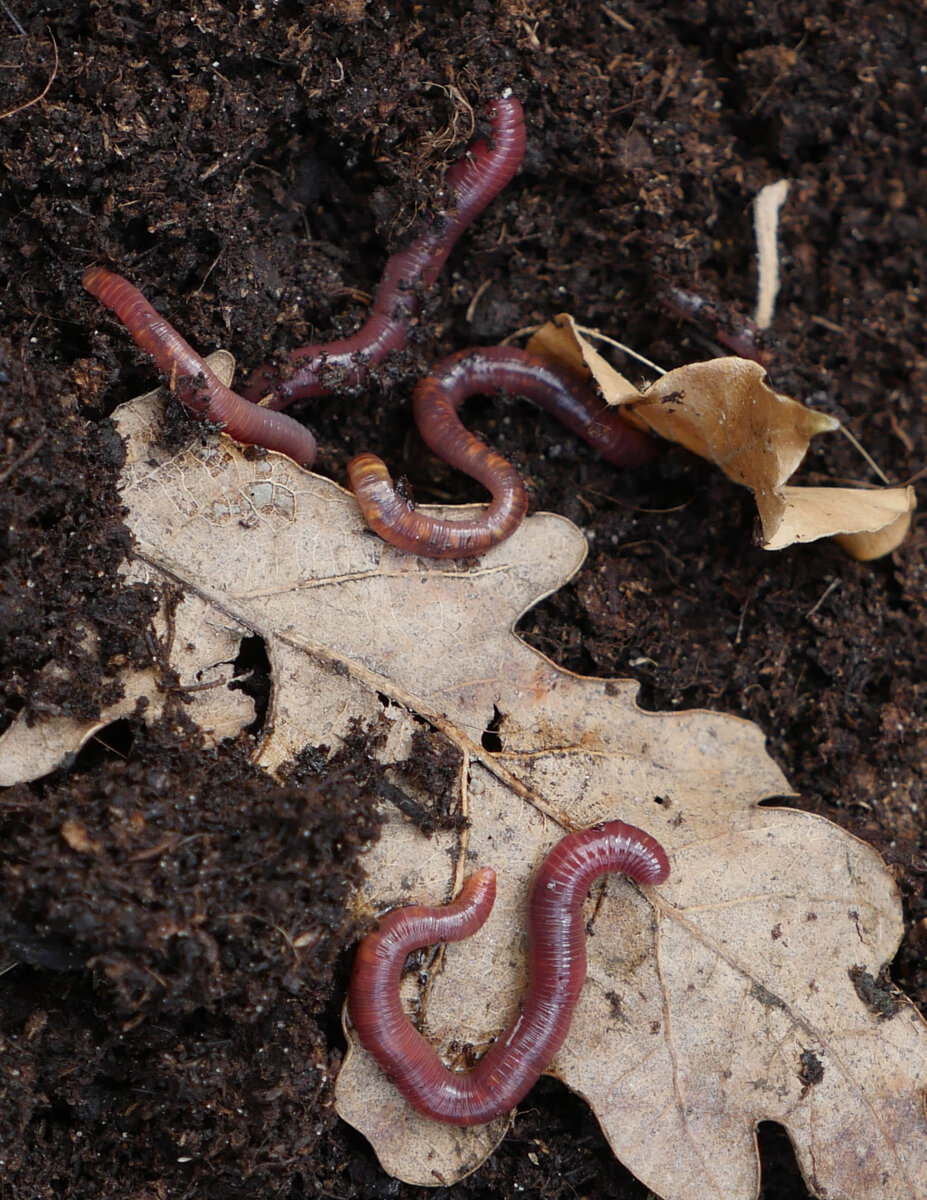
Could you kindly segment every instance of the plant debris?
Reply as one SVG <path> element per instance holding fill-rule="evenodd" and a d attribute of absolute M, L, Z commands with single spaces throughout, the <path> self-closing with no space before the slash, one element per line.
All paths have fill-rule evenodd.
<path fill-rule="evenodd" d="M 607 403 L 620 406 L 634 423 L 716 464 L 730 479 L 753 490 L 762 527 L 762 545 L 770 551 L 831 536 L 852 557 L 866 561 L 894 551 L 907 534 L 915 506 L 914 487 L 869 489 L 786 487 L 786 483 L 804 459 L 812 436 L 840 429 L 840 422 L 827 414 L 814 411 L 772 390 L 765 368 L 752 360 L 730 357 L 689 364 L 666 373 L 641 392 L 599 356 L 569 314 L 561 314 L 531 337 L 530 346 L 591 376 Z"/>

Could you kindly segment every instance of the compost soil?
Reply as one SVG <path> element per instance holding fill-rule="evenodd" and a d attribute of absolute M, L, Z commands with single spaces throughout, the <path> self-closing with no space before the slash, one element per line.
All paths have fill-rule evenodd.
<path fill-rule="evenodd" d="M 579 2 L 373 3 L 8 3 L 0 5 L 0 423 L 0 724 L 69 712 L 87 718 L 116 696 L 121 668 L 159 661 L 150 593 L 120 585 L 119 567 L 131 550 L 115 487 L 124 451 L 107 414 L 156 380 L 122 328 L 79 287 L 82 269 L 99 262 L 129 276 L 198 349 L 229 348 L 246 369 L 305 342 L 349 334 L 360 324 L 386 256 L 445 211 L 444 169 L 465 151 L 489 99 L 508 86 L 524 100 L 529 144 L 521 174 L 464 236 L 427 301 L 409 344 L 356 393 L 304 411 L 323 447 L 318 469 L 343 482 L 347 458 L 375 449 L 425 502 L 477 499 L 476 487 L 424 452 L 410 426 L 409 393 L 433 359 L 569 311 L 668 367 L 718 354 L 715 326 L 684 323 L 662 304 L 669 286 L 695 293 L 732 329 L 752 313 L 757 285 L 749 204 L 764 183 L 792 180 L 782 228 L 783 290 L 762 350 L 774 387 L 840 417 L 894 482 L 917 480 L 927 461 L 923 321 L 927 227 L 923 113 L 927 104 L 927 18 L 920 3 Z M 250 765 L 250 739 L 208 750 L 184 717 L 184 698 L 164 676 L 171 703 L 157 728 L 137 716 L 103 732 L 68 770 L 1 795 L 0 1174 L 6 1198 L 425 1196 L 384 1176 L 366 1143 L 333 1116 L 330 1087 L 343 1047 L 338 1017 L 353 930 L 346 903 L 384 784 L 369 762 L 364 731 L 329 764 L 325 746 L 308 751 L 281 786 Z M 804 806 L 871 842 L 886 858 L 904 896 L 907 935 L 892 978 L 927 1010 L 924 631 L 927 544 L 921 522 L 890 558 L 859 565 L 825 542 L 772 555 L 755 547 L 752 498 L 706 464 L 672 448 L 642 471 L 617 473 L 547 418 L 514 401 L 468 407 L 474 426 L 525 472 L 535 507 L 570 516 L 589 536 L 590 556 L 576 580 L 523 618 L 522 636 L 572 671 L 639 679 L 642 705 L 658 711 L 705 707 L 755 720 Z M 513 1130 L 485 1167 L 441 1196 L 643 1198 L 647 1191 L 616 1164 L 585 1104 L 548 1079 L 522 1105 Z M 765 1200 L 807 1196 L 783 1131 L 762 1127 Z M 875 480 L 847 440 L 816 440 L 801 480 Z M 241 654 L 242 682 L 260 696 L 266 663 L 252 646 Z M 297 955 L 286 941 L 292 928 L 313 930 Z M 191 434 L 179 411 L 165 438 Z M 650 377 L 631 360 L 616 360 L 635 379 Z"/>

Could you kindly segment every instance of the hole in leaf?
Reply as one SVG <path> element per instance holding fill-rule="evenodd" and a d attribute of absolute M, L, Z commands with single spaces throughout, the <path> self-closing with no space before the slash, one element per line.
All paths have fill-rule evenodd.
<path fill-rule="evenodd" d="M 762 1186 L 759 1200 L 810 1200 L 811 1195 L 804 1184 L 790 1139 L 784 1127 L 768 1120 L 757 1124 L 757 1139 L 762 1165 Z"/>
<path fill-rule="evenodd" d="M 242 691 L 251 698 L 255 706 L 255 719 L 247 726 L 245 731 L 252 736 L 259 734 L 265 725 L 270 698 L 272 683 L 271 666 L 264 639 L 258 635 L 253 635 L 242 638 L 238 653 L 233 664 L 235 677 L 229 688 Z"/>
<path fill-rule="evenodd" d="M 83 770 L 92 767 L 108 759 L 116 758 L 124 760 L 129 758 L 134 742 L 135 733 L 133 724 L 129 719 L 121 718 L 106 725 L 96 732 L 79 752 L 74 761 L 73 770 Z"/>
<path fill-rule="evenodd" d="M 504 714 L 500 713 L 498 707 L 494 705 L 493 716 L 481 736 L 481 743 L 483 748 L 490 753 L 501 753 L 503 749 L 503 742 L 498 732 L 504 719 Z"/>

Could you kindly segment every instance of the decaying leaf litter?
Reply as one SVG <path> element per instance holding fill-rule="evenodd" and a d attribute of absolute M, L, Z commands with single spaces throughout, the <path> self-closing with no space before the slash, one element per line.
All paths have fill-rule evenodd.
<path fill-rule="evenodd" d="M 761 522 L 763 546 L 770 551 L 831 536 L 854 559 L 876 559 L 896 549 L 908 532 L 916 503 L 913 486 L 887 488 L 788 487 L 787 482 L 805 457 L 812 436 L 841 428 L 835 417 L 815 411 L 773 391 L 764 368 L 756 362 L 734 356 L 686 365 L 664 374 L 643 391 L 634 386 L 595 350 L 569 314 L 562 314 L 536 332 L 529 344 L 593 378 L 606 404 L 620 406 L 632 422 L 715 463 L 730 479 L 753 490 Z"/>
<path fill-rule="evenodd" d="M 155 444 L 163 401 L 155 392 L 123 410 L 119 429 L 129 439 L 123 489 L 142 577 L 162 589 L 181 587 L 207 637 L 183 630 L 177 660 L 188 677 L 213 670 L 243 629 L 259 633 L 267 643 L 275 687 L 258 761 L 274 771 L 309 744 L 342 745 L 357 722 L 386 729 L 379 755 L 385 764 L 407 757 L 422 719 L 448 739 L 461 755 L 454 798 L 466 825 L 424 837 L 406 815 L 387 805 L 382 836 L 367 857 L 368 881 L 356 902 L 360 916 L 403 902 L 446 899 L 473 865 L 493 864 L 500 878 L 500 897 L 485 929 L 406 981 L 407 994 L 438 1046 L 484 1045 L 515 1013 L 524 981 L 524 897 L 533 866 L 564 831 L 618 815 L 653 832 L 671 853 L 672 878 L 650 896 L 614 880 L 590 900 L 589 977 L 568 1040 L 550 1069 L 589 1101 L 619 1159 L 662 1197 L 751 1197 L 759 1184 L 753 1127 L 764 1118 L 786 1125 L 809 1185 L 852 1196 L 916 1197 L 923 1188 L 927 1033 L 915 1009 L 901 1001 L 887 1021 L 853 980 L 877 978 L 896 950 L 902 931 L 896 887 L 875 852 L 820 817 L 758 803 L 790 792 L 755 726 L 724 715 L 643 713 L 634 703 L 634 683 L 588 679 L 561 671 L 513 636 L 510 627 L 527 606 L 565 582 L 584 560 L 585 542 L 569 521 L 541 513 L 474 567 L 430 567 L 390 550 L 363 529 L 351 496 L 277 455 L 251 462 L 221 435 L 176 454 Z M 478 1167 L 505 1134 L 506 1120 L 465 1132 L 438 1126 L 413 1113 L 353 1042 L 337 1084 L 337 1110 L 367 1135 L 389 1173 L 423 1185 L 452 1182 Z M 487 752 L 481 735 L 492 721 L 501 749 Z M 207 693 L 227 691 L 221 677 Z"/>

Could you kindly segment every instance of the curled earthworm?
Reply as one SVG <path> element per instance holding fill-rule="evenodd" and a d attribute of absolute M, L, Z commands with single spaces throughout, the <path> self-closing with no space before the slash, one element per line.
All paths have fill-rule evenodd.
<path fill-rule="evenodd" d="M 400 1003 L 399 986 L 405 960 L 410 952 L 437 942 L 464 940 L 485 923 L 495 899 L 495 875 L 491 868 L 483 868 L 467 879 L 458 897 L 445 907 L 410 906 L 389 911 L 358 947 L 349 991 L 348 1010 L 361 1042 L 416 1110 L 435 1120 L 458 1126 L 482 1124 L 508 1112 L 524 1097 L 552 1060 L 565 1039 L 586 975 L 584 899 L 593 881 L 603 874 L 620 872 L 642 885 L 662 884 L 670 872 L 665 850 L 652 836 L 632 825 L 614 820 L 565 837 L 552 850 L 533 880 L 529 903 L 529 982 L 521 1013 L 470 1073 L 452 1073 L 410 1022 Z"/>
<path fill-rule="evenodd" d="M 229 436 L 242 443 L 260 445 L 286 454 L 302 465 L 312 466 L 317 450 L 316 440 L 309 430 L 292 418 L 251 403 L 225 386 L 206 363 L 165 319 L 159 315 L 138 289 L 121 276 L 99 266 L 84 271 L 82 283 L 87 290 L 117 315 L 132 336 L 137 346 L 150 356 L 169 381 L 172 392 L 196 416 L 222 427 Z"/>
<path fill-rule="evenodd" d="M 512 393 L 523 396 L 554 415 L 617 466 L 636 466 L 648 460 L 655 450 L 653 441 L 621 420 L 616 410 L 604 404 L 585 381 L 566 369 L 526 351 L 510 347 L 487 347 L 462 351 L 441 361 L 416 387 L 413 399 L 414 417 L 423 440 L 436 455 L 483 484 L 493 495 L 489 506 L 473 517 L 451 520 L 422 515 L 396 489 L 383 461 L 370 452 L 356 456 L 347 464 L 348 479 L 368 525 L 386 541 L 404 552 L 435 558 L 460 558 L 478 555 L 512 535 L 527 511 L 528 497 L 522 477 L 512 465 L 464 427 L 457 414 L 461 403 L 471 395 Z"/>
<path fill-rule="evenodd" d="M 432 286 L 460 235 L 511 180 L 522 162 L 525 148 L 525 130 L 522 106 L 514 96 L 493 99 L 488 110 L 494 144 L 491 150 L 482 138 L 470 147 L 468 156 L 451 165 L 446 179 L 454 194 L 455 210 L 439 229 L 429 231 L 388 259 L 369 314 L 359 331 L 346 339 L 303 347 L 288 355 L 288 376 L 282 380 L 270 364 L 258 368 L 248 380 L 243 394 L 254 402 L 265 396 L 268 407 L 278 410 L 297 400 L 327 395 L 332 388 L 321 380 L 322 370 L 340 370 L 339 386 L 351 387 L 365 380 L 370 366 L 381 362 L 392 352 L 406 346 L 410 322 L 419 312 L 421 291 Z"/>

